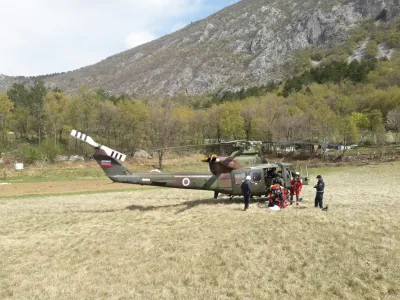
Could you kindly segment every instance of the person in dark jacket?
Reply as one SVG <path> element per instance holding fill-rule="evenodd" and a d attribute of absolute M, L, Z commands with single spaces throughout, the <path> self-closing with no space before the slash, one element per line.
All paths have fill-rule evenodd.
<path fill-rule="evenodd" d="M 251 193 L 250 184 L 251 177 L 249 176 L 250 175 L 246 176 L 245 180 L 241 185 L 242 192 L 244 199 L 244 203 L 245 205 L 244 210 L 247 210 L 249 207 Z"/>
<path fill-rule="evenodd" d="M 283 179 L 279 176 L 281 174 L 275 174 L 273 180 L 272 179 L 272 184 L 278 184 L 283 187 L 284 187 L 284 183 Z"/>
<path fill-rule="evenodd" d="M 319 175 L 315 178 L 319 179 L 316 185 L 313 187 L 316 189 L 315 206 L 316 207 L 323 208 L 323 199 L 325 183 L 324 182 L 321 175 Z"/>

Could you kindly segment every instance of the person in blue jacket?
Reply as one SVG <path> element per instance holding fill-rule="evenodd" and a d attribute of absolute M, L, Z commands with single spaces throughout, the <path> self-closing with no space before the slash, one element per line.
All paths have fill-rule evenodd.
<path fill-rule="evenodd" d="M 244 182 L 241 185 L 242 192 L 244 199 L 244 203 L 245 205 L 244 210 L 246 211 L 249 207 L 251 192 L 250 184 L 251 176 L 247 175 Z"/>

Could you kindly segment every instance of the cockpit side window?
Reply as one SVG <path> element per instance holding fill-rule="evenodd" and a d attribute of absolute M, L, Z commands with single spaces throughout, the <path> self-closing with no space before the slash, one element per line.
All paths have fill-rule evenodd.
<path fill-rule="evenodd" d="M 260 182 L 262 178 L 262 176 L 261 172 L 253 172 L 252 175 L 252 181 L 255 182 Z"/>
<path fill-rule="evenodd" d="M 234 177 L 236 186 L 237 185 L 241 185 L 244 180 L 246 176 L 246 174 L 242 173 L 238 174 L 235 174 Z"/>

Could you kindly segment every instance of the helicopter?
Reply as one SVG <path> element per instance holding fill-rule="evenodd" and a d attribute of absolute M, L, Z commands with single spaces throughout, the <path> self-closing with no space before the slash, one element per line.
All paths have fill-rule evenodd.
<path fill-rule="evenodd" d="M 215 154 L 205 157 L 202 161 L 209 164 L 210 173 L 185 172 L 173 173 L 156 172 L 138 173 L 132 173 L 120 163 L 126 160 L 126 155 L 94 141 L 91 137 L 76 130 L 72 130 L 70 134 L 72 137 L 85 142 L 95 148 L 95 152 L 93 157 L 108 177 L 114 182 L 150 186 L 213 191 L 215 200 L 219 194 L 229 195 L 231 200 L 233 197 L 242 195 L 241 185 L 247 175 L 251 177 L 250 183 L 251 195 L 259 197 L 266 196 L 269 192 L 269 188 L 272 181 L 272 177 L 267 175 L 279 170 L 284 183 L 284 188 L 291 188 L 290 181 L 294 172 L 293 164 L 281 162 L 270 162 L 263 159 L 258 153 L 256 146 L 257 142 L 239 141 L 232 142 L 240 149 L 227 156 L 219 156 Z M 307 176 L 303 178 L 303 184 L 309 185 L 308 170 L 307 171 Z"/>

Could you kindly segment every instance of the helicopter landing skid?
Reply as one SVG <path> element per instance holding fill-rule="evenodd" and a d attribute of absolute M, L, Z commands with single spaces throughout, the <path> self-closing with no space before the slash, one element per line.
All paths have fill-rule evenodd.
<path fill-rule="evenodd" d="M 229 201 L 233 200 L 234 197 L 238 197 L 235 195 L 230 195 Z M 254 197 L 252 196 L 250 196 L 250 199 L 254 201 L 255 201 Z"/>

